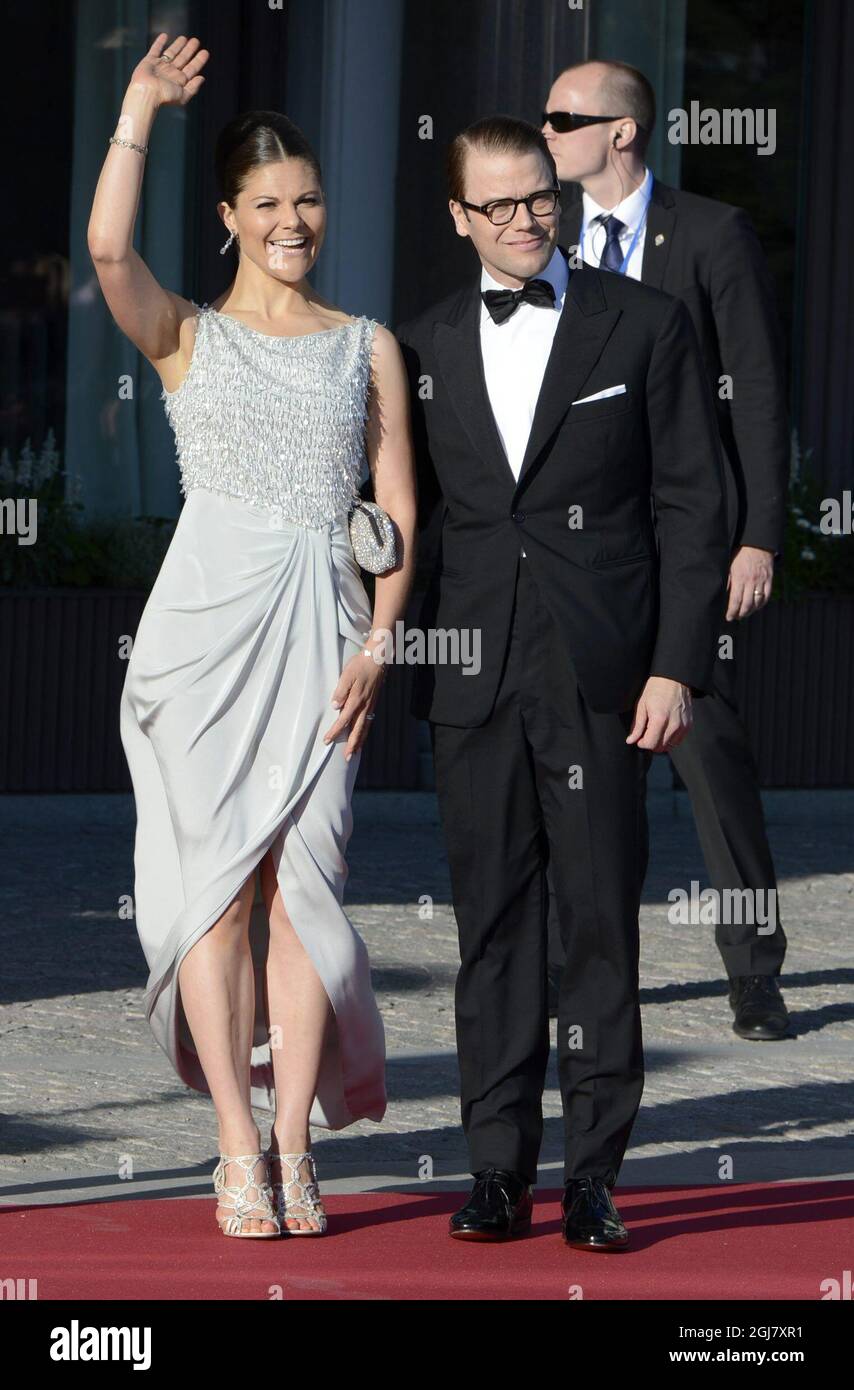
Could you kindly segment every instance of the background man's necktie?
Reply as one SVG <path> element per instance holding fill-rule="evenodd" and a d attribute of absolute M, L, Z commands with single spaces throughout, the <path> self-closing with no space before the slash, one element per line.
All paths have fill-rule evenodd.
<path fill-rule="evenodd" d="M 615 216 L 611 215 L 606 217 L 602 216 L 598 219 L 606 229 L 606 241 L 600 264 L 605 269 L 616 272 L 621 270 L 624 257 L 620 244 L 619 236 L 626 225 Z"/>
<path fill-rule="evenodd" d="M 500 323 L 511 317 L 522 301 L 541 307 L 553 307 L 555 302 L 555 291 L 551 283 L 546 280 L 535 278 L 530 280 L 520 289 L 515 291 L 510 289 L 482 291 L 482 298 L 494 322 Z"/>

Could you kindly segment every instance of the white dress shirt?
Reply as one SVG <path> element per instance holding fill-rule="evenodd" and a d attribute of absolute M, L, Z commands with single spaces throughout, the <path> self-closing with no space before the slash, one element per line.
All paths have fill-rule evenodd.
<path fill-rule="evenodd" d="M 548 280 L 555 290 L 554 307 L 521 303 L 511 316 L 500 324 L 495 323 L 483 301 L 481 307 L 480 340 L 486 387 L 496 424 L 512 474 L 518 480 L 545 371 L 563 306 L 569 276 L 567 263 L 561 252 L 556 248 L 546 268 L 533 278 Z M 507 288 L 491 276 L 484 267 L 481 278 L 481 290 Z"/>
<path fill-rule="evenodd" d="M 606 230 L 600 222 L 592 225 L 595 218 L 603 214 L 616 216 L 625 225 L 618 237 L 624 257 L 640 224 L 641 229 L 624 274 L 640 281 L 646 235 L 646 213 L 650 189 L 651 171 L 646 167 L 643 183 L 612 209 L 604 209 L 585 191 L 582 196 L 583 216 L 581 235 L 581 258 L 588 264 L 598 268 L 606 245 Z"/>
<path fill-rule="evenodd" d="M 487 391 L 495 420 L 512 474 L 518 479 L 546 366 L 563 306 L 568 277 L 567 263 L 557 247 L 546 268 L 534 278 L 549 280 L 555 291 L 554 308 L 521 303 L 509 319 L 498 325 L 493 321 L 485 304 L 481 304 L 480 340 Z M 481 289 L 507 289 L 482 268 Z"/>

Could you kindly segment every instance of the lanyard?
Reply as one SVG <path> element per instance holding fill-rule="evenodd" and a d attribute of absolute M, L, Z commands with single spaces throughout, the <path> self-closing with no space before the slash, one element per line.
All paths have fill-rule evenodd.
<path fill-rule="evenodd" d="M 618 273 L 624 275 L 640 236 L 645 226 L 654 186 L 654 176 L 650 170 L 650 177 L 649 188 L 639 220 L 628 249 L 624 257 Z"/>

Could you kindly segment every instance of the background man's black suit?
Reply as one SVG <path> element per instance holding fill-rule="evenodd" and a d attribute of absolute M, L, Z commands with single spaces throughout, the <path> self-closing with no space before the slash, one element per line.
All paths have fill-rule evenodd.
<path fill-rule="evenodd" d="M 731 551 L 742 545 L 778 552 L 782 549 L 789 456 L 789 427 L 780 351 L 781 333 L 775 307 L 773 286 L 763 252 L 747 215 L 739 208 L 669 187 L 655 180 L 648 216 L 641 275 L 642 282 L 682 299 L 691 313 L 710 384 L 723 451 Z M 735 660 L 716 660 L 712 699 L 697 704 L 693 735 L 671 753 L 672 759 L 689 793 L 710 882 L 716 889 L 776 889 L 776 877 L 766 831 L 754 760 L 737 708 Z M 774 934 L 758 936 L 752 926 L 717 924 L 716 939 L 729 977 L 780 973 L 787 941 L 779 921 Z M 582 221 L 581 189 L 562 214 L 561 237 L 569 245 L 578 244 Z M 561 953 L 553 912 L 551 957 L 559 966 Z M 721 622 L 719 633 L 735 639 L 737 624 Z M 720 389 L 723 375 L 732 377 L 732 400 Z"/>
<path fill-rule="evenodd" d="M 420 616 L 420 627 L 481 629 L 483 663 L 477 675 L 446 664 L 417 670 L 412 712 L 431 721 L 440 809 L 446 840 L 462 956 L 455 997 L 463 1114 L 473 1173 L 492 1165 L 535 1179 L 542 1126 L 541 1098 L 549 1043 L 546 992 L 546 866 L 551 864 L 567 966 L 561 983 L 558 1058 L 566 1131 L 566 1178 L 589 1175 L 616 1179 L 643 1087 L 638 991 L 638 906 L 646 853 L 644 782 L 648 755 L 626 742 L 634 705 L 650 673 L 669 677 L 702 692 L 711 686 L 728 554 L 719 443 L 691 317 L 681 303 L 633 282 L 584 267 L 571 273 L 518 481 L 513 477 L 488 403 L 479 338 L 481 299 L 475 281 L 398 330 L 410 377 L 422 516 L 437 499 L 444 503 L 438 561 Z M 584 404 L 572 402 L 621 384 L 626 392 Z M 569 509 L 581 507 L 584 527 L 572 528 Z"/>

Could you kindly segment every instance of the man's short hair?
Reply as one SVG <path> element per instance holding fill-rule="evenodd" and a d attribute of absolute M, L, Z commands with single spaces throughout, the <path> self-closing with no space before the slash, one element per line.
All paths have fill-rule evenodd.
<path fill-rule="evenodd" d="M 637 140 L 640 151 L 645 151 L 656 122 L 656 102 L 654 90 L 648 78 L 638 69 L 628 64 L 618 61 L 591 59 L 582 64 L 577 64 L 565 71 L 570 72 L 594 62 L 606 70 L 602 79 L 602 96 L 609 114 L 616 116 L 629 116 L 634 119 L 639 129 Z"/>
<path fill-rule="evenodd" d="M 556 187 L 558 183 L 557 171 L 553 157 L 540 128 L 526 121 L 503 115 L 495 115 L 477 120 L 457 135 L 450 145 L 447 156 L 447 174 L 450 198 L 460 203 L 465 197 L 465 168 L 467 155 L 470 150 L 490 154 L 523 154 L 537 152 L 541 154 Z"/>

